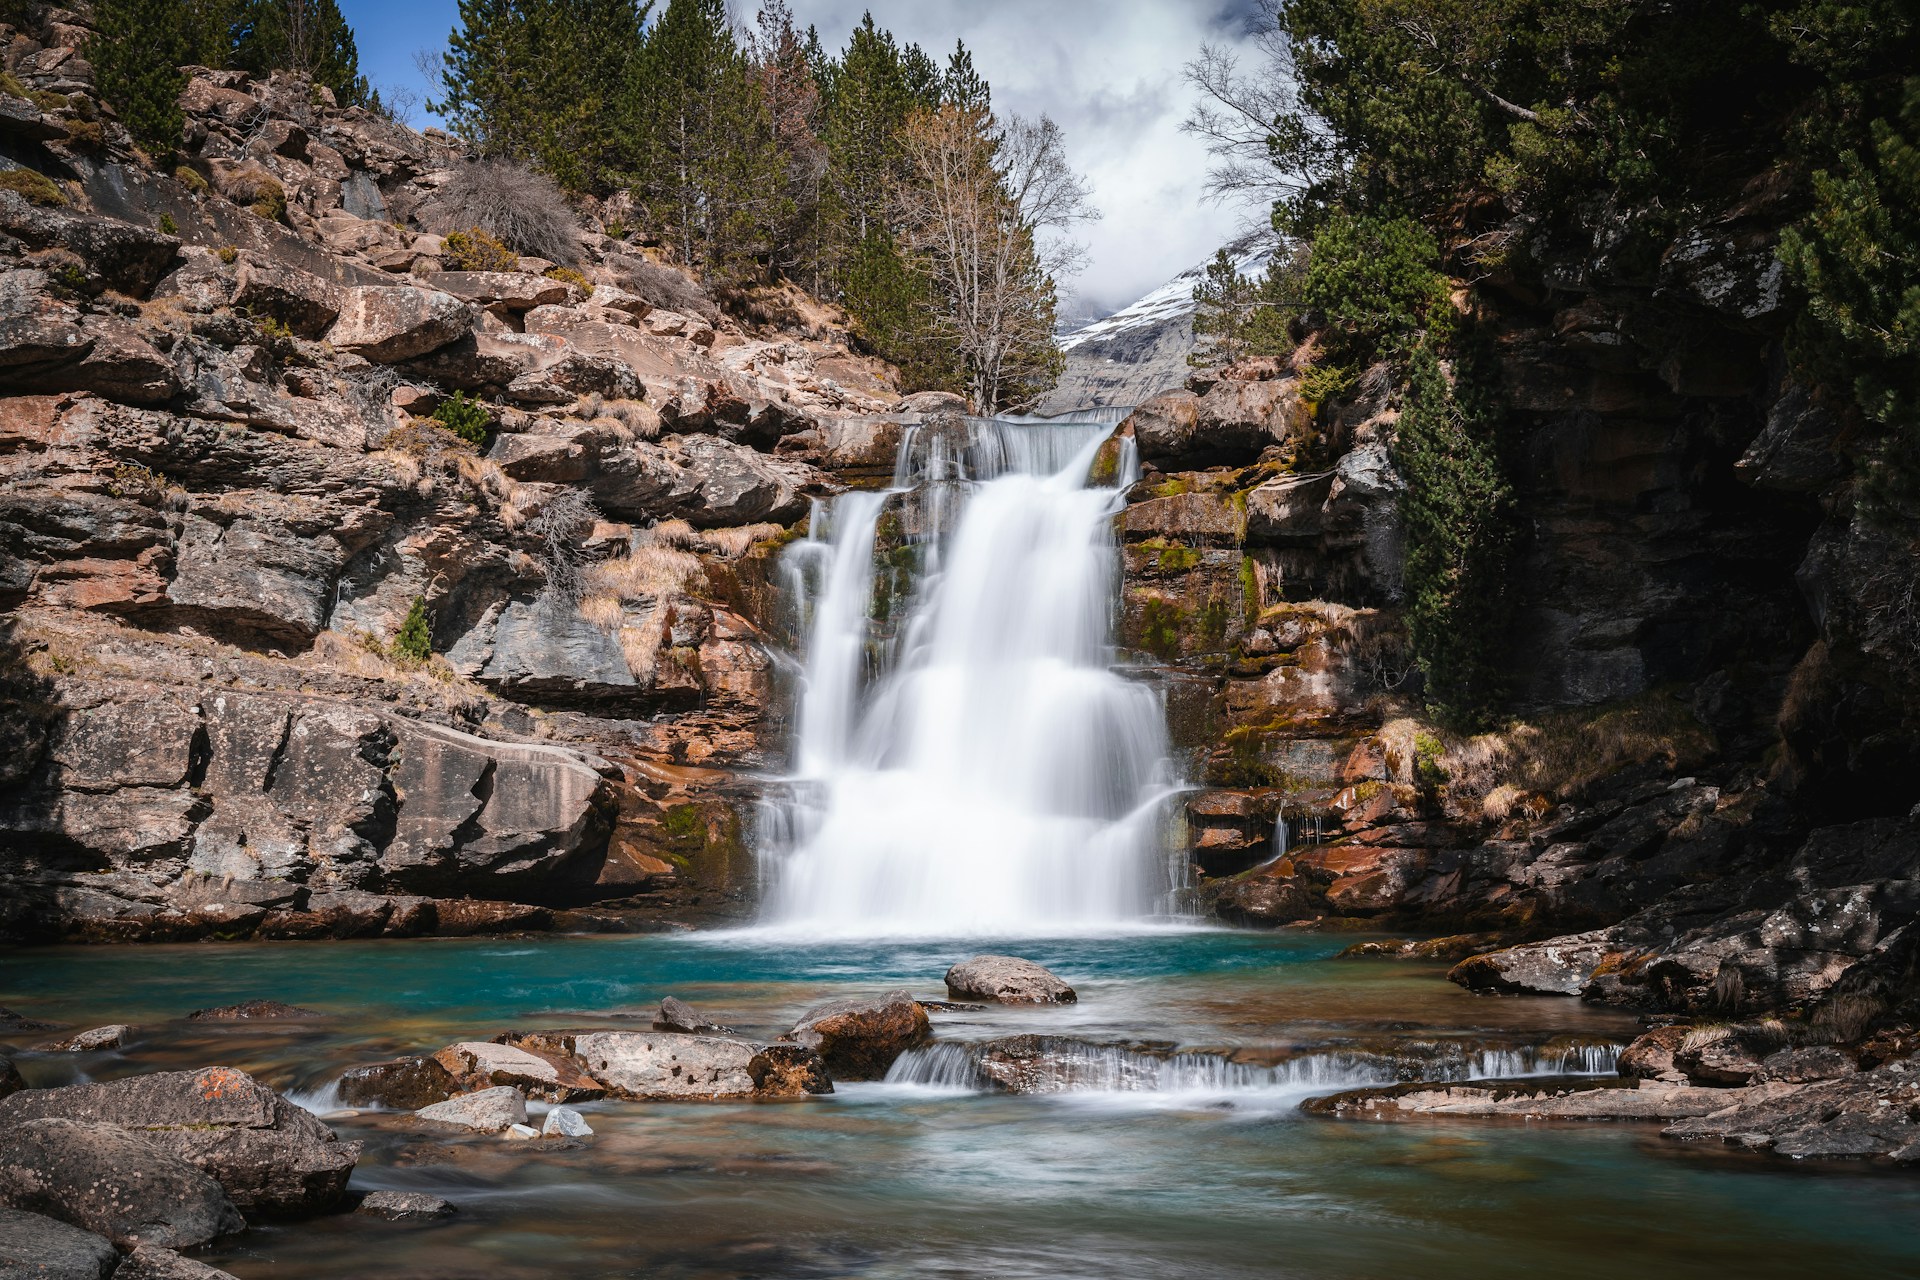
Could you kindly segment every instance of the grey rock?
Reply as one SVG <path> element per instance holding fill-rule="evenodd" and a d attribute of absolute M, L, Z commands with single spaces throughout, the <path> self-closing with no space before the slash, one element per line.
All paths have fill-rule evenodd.
<path fill-rule="evenodd" d="M 286 264 L 249 255 L 237 273 L 231 305 L 245 309 L 253 315 L 276 318 L 300 337 L 318 338 L 339 318 L 342 302 L 341 290 L 334 283 Z"/>
<path fill-rule="evenodd" d="M 0 1055 L 0 1097 L 4 1097 L 28 1087 L 25 1080 L 10 1057 Z"/>
<path fill-rule="evenodd" d="M 357 1067 L 345 1072 L 338 1085 L 340 1100 L 350 1106 L 374 1105 L 397 1110 L 417 1110 L 448 1100 L 458 1088 L 454 1077 L 442 1064 L 430 1057 L 409 1057 L 389 1062 Z"/>
<path fill-rule="evenodd" d="M 376 1191 L 363 1198 L 354 1212 L 396 1221 L 418 1221 L 438 1219 L 454 1215 L 456 1207 L 442 1198 L 419 1192 L 389 1191 Z"/>
<path fill-rule="evenodd" d="M 655 1030 L 695 1034 L 732 1034 L 732 1029 L 715 1022 L 703 1012 L 672 995 L 663 998 L 653 1024 Z"/>
<path fill-rule="evenodd" d="M 517 1087 L 527 1095 L 554 1101 L 588 1100 L 604 1096 L 604 1090 L 569 1059 L 513 1045 L 489 1042 L 463 1042 L 443 1048 L 433 1058 L 468 1090 L 486 1085 Z"/>
<path fill-rule="evenodd" d="M 326 336 L 331 345 L 377 363 L 395 363 L 425 355 L 454 341 L 471 329 L 473 320 L 466 304 L 444 292 L 406 287 L 367 286 L 347 290 L 342 297 L 339 317 Z"/>
<path fill-rule="evenodd" d="M 569 1107 L 559 1106 L 551 1109 L 546 1115 L 541 1131 L 543 1135 L 573 1138 L 593 1136 L 593 1131 L 581 1113 Z"/>
<path fill-rule="evenodd" d="M 274 1000 L 256 999 L 230 1005 L 200 1009 L 188 1014 L 188 1021 L 217 1022 L 272 1021 L 305 1021 L 327 1017 L 324 1013 Z"/>
<path fill-rule="evenodd" d="M 126 1247 L 144 1243 L 167 1247 L 196 1245 L 242 1228 L 245 1221 L 220 1184 L 190 1163 L 129 1130 L 113 1125 L 44 1117 L 0 1127 L 0 1205 L 54 1217 Z"/>
<path fill-rule="evenodd" d="M 244 1211 L 267 1216 L 291 1216 L 326 1211 L 338 1204 L 362 1146 L 357 1142 L 342 1142 L 319 1121 L 237 1069 L 213 1067 L 195 1071 L 153 1073 L 106 1083 L 28 1090 L 0 1100 L 0 1125 L 47 1118 L 137 1127 L 145 1143 L 207 1172 Z"/>
<path fill-rule="evenodd" d="M 1605 930 L 1573 935 L 1474 956 L 1460 962 L 1447 974 L 1450 979 L 1472 990 L 1497 994 L 1580 995 L 1606 956 L 1616 947 L 1612 936 Z"/>
<path fill-rule="evenodd" d="M 1069 985 L 1035 962 L 1015 957 L 996 955 L 980 955 L 954 965 L 946 972 L 945 981 L 950 997 L 957 1000 L 981 1000 L 1013 1004 L 1075 1003 L 1077 995 Z"/>
<path fill-rule="evenodd" d="M 525 1141 L 538 1139 L 541 1135 L 539 1130 L 528 1124 L 522 1123 L 509 1126 L 504 1132 L 503 1136 L 510 1140 L 517 1141 Z"/>
<path fill-rule="evenodd" d="M 797 1097 L 832 1092 L 831 1081 L 817 1052 L 796 1045 L 764 1045 L 733 1039 L 662 1032 L 596 1032 L 573 1037 L 572 1053 L 585 1069 L 617 1096 L 650 1100 L 702 1100 Z"/>
<path fill-rule="evenodd" d="M 1715 1140 L 1798 1158 L 1821 1157 L 1890 1157 L 1904 1164 L 1920 1160 L 1920 1073 L 1911 1062 L 1903 1061 L 1873 1070 L 1813 1084 L 1759 1086 L 1728 1106 L 1669 1127 L 1664 1131 L 1668 1137 L 1692 1140 Z"/>
<path fill-rule="evenodd" d="M 442 1124 L 485 1132 L 499 1132 L 526 1121 L 526 1097 L 519 1089 L 509 1086 L 499 1086 L 465 1094 L 420 1109 L 414 1113 L 418 1118 Z"/>
<path fill-rule="evenodd" d="M 119 1256 L 112 1244 L 101 1236 L 40 1214 L 0 1208 L 0 1278 L 7 1280 L 103 1280 L 115 1274 Z"/>
<path fill-rule="evenodd" d="M 125 1024 L 113 1024 L 90 1029 L 47 1046 L 54 1051 L 78 1053 L 102 1051 L 121 1047 L 132 1029 Z"/>

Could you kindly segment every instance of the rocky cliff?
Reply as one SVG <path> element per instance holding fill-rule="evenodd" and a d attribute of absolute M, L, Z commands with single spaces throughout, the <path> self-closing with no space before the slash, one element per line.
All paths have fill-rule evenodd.
<path fill-rule="evenodd" d="M 570 263 L 520 257 L 467 271 L 435 202 L 471 161 L 448 136 L 411 132 L 297 79 L 196 70 L 181 101 L 189 120 L 183 154 L 160 166 L 139 152 L 95 95 L 78 19 L 55 9 L 36 29 L 8 32 L 0 90 L 0 566 L 6 692 L 0 779 L 0 933 L 9 938 L 167 939 L 477 931 L 515 926 L 629 927 L 656 915 L 739 912 L 748 882 L 738 771 L 764 763 L 777 738 L 766 565 L 813 498 L 888 468 L 901 426 L 917 421 L 888 368 L 855 353 L 830 314 L 796 293 L 765 293 L 735 307 L 779 322 L 742 320 L 589 209 L 579 211 Z M 427 625 L 431 645 L 400 641 L 411 615 Z"/>
<path fill-rule="evenodd" d="M 1784 216 L 1759 185 L 1738 204 L 1677 233 L 1645 258 L 1612 254 L 1605 243 L 1556 245 L 1480 284 L 1473 318 L 1490 340 L 1508 426 L 1522 539 L 1508 586 L 1517 605 L 1508 651 L 1514 718 L 1491 734 L 1449 734 L 1425 717 L 1401 615 L 1405 535 L 1395 449 L 1401 391 L 1390 366 L 1373 367 L 1339 400 L 1313 404 L 1293 368 L 1270 360 L 1208 373 L 1143 404 L 1124 425 L 1147 468 L 1125 514 L 1127 639 L 1169 666 L 1169 702 L 1199 790 L 1186 801 L 1190 851 L 1212 910 L 1239 922 L 1447 931 L 1460 935 L 1402 950 L 1467 957 L 1455 978 L 1479 989 L 1580 994 L 1595 1000 L 1736 1016 L 1781 1009 L 1810 1014 L 1846 999 L 1865 1020 L 1914 998 L 1913 923 L 1920 898 L 1920 616 L 1912 608 L 1913 554 L 1857 501 L 1855 448 L 1817 395 L 1788 373 L 1775 230 Z"/>

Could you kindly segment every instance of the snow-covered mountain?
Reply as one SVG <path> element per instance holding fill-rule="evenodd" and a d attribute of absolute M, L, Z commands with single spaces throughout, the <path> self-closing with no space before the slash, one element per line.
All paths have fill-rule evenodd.
<path fill-rule="evenodd" d="M 1059 384 L 1043 404 L 1040 412 L 1056 415 L 1081 407 L 1135 405 L 1157 393 L 1182 384 L 1190 371 L 1186 360 L 1194 345 L 1191 323 L 1195 308 L 1191 293 L 1205 276 L 1206 262 L 1186 270 L 1128 306 L 1060 337 L 1058 344 L 1068 360 Z M 1275 248 L 1272 233 L 1262 230 L 1240 238 L 1227 247 L 1241 273 L 1252 276 L 1265 274 Z"/>

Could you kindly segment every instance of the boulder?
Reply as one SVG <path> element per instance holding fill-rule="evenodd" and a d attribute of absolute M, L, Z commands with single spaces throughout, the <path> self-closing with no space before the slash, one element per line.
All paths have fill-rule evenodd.
<path fill-rule="evenodd" d="M 905 991 L 895 991 L 878 998 L 837 1000 L 807 1011 L 783 1039 L 820 1052 L 832 1077 L 841 1080 L 867 1080 L 884 1078 L 894 1061 L 904 1052 L 931 1040 L 931 1028 L 926 1010 Z"/>
<path fill-rule="evenodd" d="M 112 1024 L 91 1029 L 52 1043 L 47 1047 L 52 1051 L 78 1053 L 104 1051 L 122 1046 L 132 1029 L 125 1024 Z"/>
<path fill-rule="evenodd" d="M 391 1109 L 416 1111 L 451 1098 L 458 1088 L 454 1077 L 441 1063 L 430 1057 L 410 1057 L 388 1062 L 357 1067 L 347 1071 L 338 1083 L 338 1095 L 343 1104 L 354 1106 L 372 1105 Z"/>
<path fill-rule="evenodd" d="M 26 1081 L 10 1058 L 0 1054 L 0 1099 L 28 1087 Z"/>
<path fill-rule="evenodd" d="M 330 1210 L 340 1201 L 361 1149 L 359 1142 L 342 1142 L 318 1120 L 237 1069 L 212 1067 L 197 1071 L 151 1073 L 107 1083 L 28 1090 L 0 1100 L 0 1125 L 45 1118 L 129 1126 L 157 1150 L 187 1161 L 215 1179 L 241 1210 L 265 1216 L 294 1216 Z"/>
<path fill-rule="evenodd" d="M 419 277 L 423 284 L 468 302 L 513 312 L 524 312 L 536 307 L 566 303 L 574 288 L 565 282 L 542 276 L 518 272 L 447 271 L 427 273 Z"/>
<path fill-rule="evenodd" d="M 593 1131 L 580 1112 L 568 1107 L 560 1106 L 550 1109 L 546 1116 L 541 1131 L 543 1136 L 573 1138 L 593 1136 Z"/>
<path fill-rule="evenodd" d="M 765 1045 L 727 1038 L 660 1032 L 593 1032 L 572 1037 L 572 1053 L 591 1075 L 618 1096 L 646 1100 L 710 1100 L 792 1098 L 833 1092 L 830 1077 L 818 1053 L 799 1045 Z"/>
<path fill-rule="evenodd" d="M 658 1013 L 652 1025 L 656 1030 L 694 1034 L 710 1033 L 723 1035 L 732 1033 L 732 1029 L 716 1023 L 701 1011 L 675 997 L 667 996 L 661 1000 Z"/>
<path fill-rule="evenodd" d="M 1670 1126 L 1664 1132 L 1669 1137 L 1691 1140 L 1717 1140 L 1751 1149 L 1762 1149 L 1793 1157 L 1890 1157 L 1897 1163 L 1920 1163 L 1920 1072 L 1911 1061 L 1902 1061 L 1870 1071 L 1801 1086 L 1775 1085 L 1739 1091 L 1732 1104 Z"/>
<path fill-rule="evenodd" d="M 327 335 L 330 345 L 377 363 L 390 364 L 422 356 L 447 345 L 471 330 L 473 320 L 466 304 L 441 291 L 392 286 L 367 286 L 348 289 L 342 297 L 339 317 Z"/>
<path fill-rule="evenodd" d="M 1035 962 L 1010 956 L 980 955 L 954 965 L 946 972 L 945 981 L 950 997 L 957 1000 L 981 1000 L 1012 1004 L 1075 1003 L 1078 996 L 1069 985 Z"/>
<path fill-rule="evenodd" d="M 219 1183 L 187 1161 L 156 1146 L 148 1138 L 115 1125 L 45 1117 L 16 1122 L 10 1116 L 0 1128 L 0 1205 L 56 1218 L 106 1238 L 125 1249 L 142 1243 L 167 1247 L 196 1245 L 245 1227 L 244 1219 Z"/>
<path fill-rule="evenodd" d="M 457 1079 L 464 1090 L 506 1085 L 520 1088 L 526 1095 L 553 1101 L 587 1100 L 602 1097 L 606 1091 L 568 1059 L 506 1044 L 485 1042 L 463 1042 L 446 1047 L 435 1054 L 433 1059 Z"/>
<path fill-rule="evenodd" d="M 1650 1079 L 1677 1079 L 1681 1076 L 1675 1065 L 1675 1055 L 1686 1039 L 1691 1028 L 1680 1025 L 1653 1028 L 1634 1039 L 1622 1052 L 1618 1061 L 1618 1071 L 1623 1076 Z"/>
<path fill-rule="evenodd" d="M 105 1280 L 115 1274 L 119 1256 L 111 1243 L 101 1236 L 40 1214 L 0 1208 L 0 1276 L 10 1280 Z M 116 1273 L 125 1277 L 126 1270 Z"/>
<path fill-rule="evenodd" d="M 451 1203 L 439 1197 L 417 1192 L 391 1191 L 376 1191 L 364 1197 L 354 1212 L 393 1221 L 418 1221 L 439 1219 L 453 1215 L 457 1211 Z"/>
<path fill-rule="evenodd" d="M 452 1126 L 485 1132 L 499 1132 L 526 1121 L 526 1097 L 519 1089 L 509 1086 L 498 1086 L 460 1095 L 414 1112 L 418 1118 Z"/>
<path fill-rule="evenodd" d="M 236 1280 L 231 1274 L 184 1256 L 169 1249 L 141 1245 L 132 1251 L 113 1274 L 115 1280 Z"/>
<path fill-rule="evenodd" d="M 1734 1026 L 1699 1027 L 1690 1030 L 1674 1053 L 1674 1066 L 1694 1084 L 1721 1087 L 1738 1087 L 1756 1082 L 1763 1074 L 1762 1061 L 1785 1047 L 1786 1034 L 1777 1022 Z"/>
<path fill-rule="evenodd" d="M 1578 996 L 1614 948 L 1606 930 L 1578 934 L 1474 956 L 1459 963 L 1448 974 L 1449 979 L 1471 990 L 1497 994 L 1542 994 Z"/>
<path fill-rule="evenodd" d="M 249 256 L 237 273 L 232 304 L 257 317 L 266 316 L 279 321 L 300 337 L 312 339 L 322 336 L 340 315 L 342 296 L 339 286 L 310 273 L 277 261 Z"/>

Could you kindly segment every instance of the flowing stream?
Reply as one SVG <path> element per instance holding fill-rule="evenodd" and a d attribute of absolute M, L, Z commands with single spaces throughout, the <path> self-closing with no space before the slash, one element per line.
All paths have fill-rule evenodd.
<path fill-rule="evenodd" d="M 1152 688 L 1119 672 L 1112 634 L 1119 574 L 1112 524 L 1132 469 L 1126 440 L 1102 454 L 1112 426 L 970 420 L 910 430 L 904 437 L 891 489 L 848 494 L 816 508 L 808 539 L 789 549 L 786 584 L 804 619 L 804 679 L 799 693 L 793 777 L 764 804 L 760 825 L 767 924 L 794 932 L 841 936 L 1029 936 L 1133 925 L 1164 909 L 1177 880 L 1162 835 L 1165 801 L 1175 790 L 1161 701 Z M 1106 484 L 1088 480 L 1101 458 L 1108 460 Z"/>

